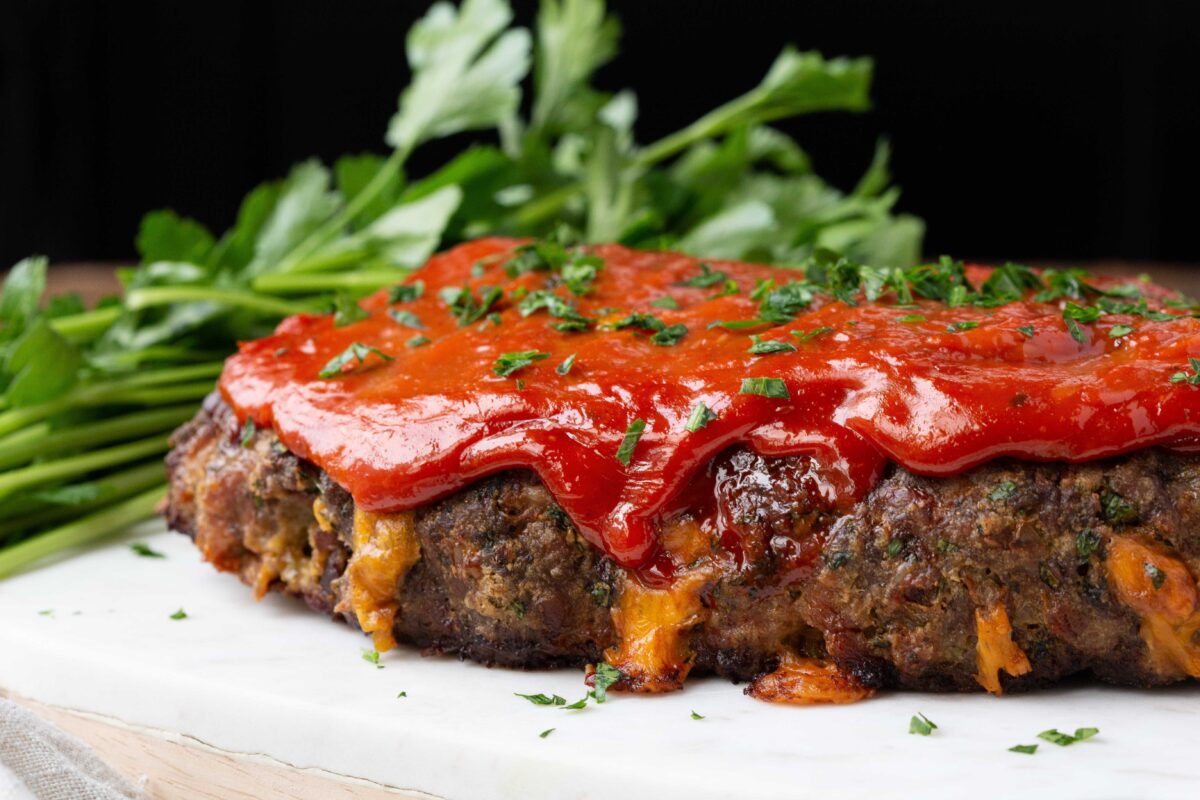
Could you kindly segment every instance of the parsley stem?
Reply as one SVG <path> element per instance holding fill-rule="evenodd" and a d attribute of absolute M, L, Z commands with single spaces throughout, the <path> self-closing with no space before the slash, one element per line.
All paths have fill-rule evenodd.
<path fill-rule="evenodd" d="M 168 436 L 160 434 L 151 437 L 107 448 L 59 459 L 41 462 L 27 467 L 0 473 L 0 500 L 21 489 L 26 489 L 54 481 L 81 476 L 90 472 L 132 462 L 164 452 L 168 449 Z"/>
<path fill-rule="evenodd" d="M 84 483 L 68 484 L 65 488 L 85 486 L 94 489 L 95 498 L 76 503 L 61 503 L 48 505 L 33 494 L 23 494 L 5 501 L 0 512 L 0 548 L 4 545 L 6 539 L 53 524 L 78 517 L 81 513 L 113 503 L 163 483 L 163 467 L 160 459 L 156 459 Z"/>
<path fill-rule="evenodd" d="M 249 292 L 213 287 L 189 286 L 164 286 L 130 290 L 126 298 L 126 306 L 134 311 L 157 306 L 188 302 L 209 302 L 261 312 L 270 315 L 286 316 L 313 312 L 314 308 L 309 305 L 257 295 Z"/>
<path fill-rule="evenodd" d="M 355 197 L 304 239 L 277 264 L 273 272 L 289 272 L 300 271 L 305 260 L 322 246 L 342 232 L 363 211 L 400 171 L 411 151 L 411 145 L 395 149 L 372 178 Z"/>
<path fill-rule="evenodd" d="M 46 424 L 32 426 L 0 441 L 0 470 L 8 469 L 21 464 L 78 448 L 84 448 L 126 439 L 133 436 L 168 431 L 190 419 L 195 414 L 195 405 L 190 403 L 134 413 L 52 432 Z M 37 433 L 36 447 L 30 447 L 29 437 L 24 434 L 30 431 Z"/>
<path fill-rule="evenodd" d="M 411 274 L 411 270 L 402 269 L 345 272 L 343 273 L 294 273 L 262 275 L 255 279 L 253 286 L 255 291 L 271 294 L 281 294 L 323 292 L 333 290 L 368 293 L 383 287 L 400 282 Z"/>
<path fill-rule="evenodd" d="M 62 336 L 73 342 L 82 342 L 94 339 L 103 334 L 120 316 L 122 309 L 119 305 L 56 318 L 49 321 L 50 326 Z"/>
<path fill-rule="evenodd" d="M 124 501 L 0 551 L 0 577 L 6 577 L 17 570 L 53 553 L 100 539 L 123 530 L 129 526 L 153 517 L 157 506 L 165 496 L 165 486 L 157 486 Z"/>
<path fill-rule="evenodd" d="M 112 381 L 80 386 L 50 401 L 36 405 L 12 409 L 0 413 L 0 437 L 4 436 L 73 408 L 112 404 L 159 405 L 186 400 L 200 399 L 213 389 L 212 378 L 219 374 L 223 366 L 219 361 L 211 363 L 142 372 L 132 376 Z M 184 383 L 195 378 L 209 378 L 209 380 Z"/>

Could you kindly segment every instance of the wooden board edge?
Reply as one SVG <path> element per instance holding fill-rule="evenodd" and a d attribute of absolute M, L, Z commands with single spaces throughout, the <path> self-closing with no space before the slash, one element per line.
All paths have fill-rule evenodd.
<path fill-rule="evenodd" d="M 147 800 L 372 800 L 439 800 L 437 796 L 410 789 L 401 789 L 316 768 L 294 766 L 261 754 L 248 754 L 222 750 L 194 738 L 172 732 L 132 725 L 111 717 L 49 705 L 0 689 L 1 695 L 88 744 L 105 761 L 144 791 Z"/>

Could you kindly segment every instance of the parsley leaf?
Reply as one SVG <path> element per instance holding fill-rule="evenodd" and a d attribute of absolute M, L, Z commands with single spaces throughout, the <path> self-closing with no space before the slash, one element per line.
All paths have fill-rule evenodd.
<path fill-rule="evenodd" d="M 425 287 L 424 282 L 420 280 L 416 280 L 409 284 L 402 284 L 391 287 L 388 292 L 387 301 L 390 304 L 413 301 L 423 296 Z"/>
<path fill-rule="evenodd" d="M 646 426 L 646 422 L 639 418 L 630 423 L 616 453 L 616 459 L 625 466 L 628 467 L 630 463 L 637 444 Z"/>
<path fill-rule="evenodd" d="M 555 368 L 556 373 L 561 376 L 565 376 L 569 374 L 575 362 L 576 354 L 574 352 L 569 356 Z"/>
<path fill-rule="evenodd" d="M 1008 748 L 1009 751 L 1024 754 L 1031 755 L 1035 754 L 1038 748 L 1038 744 L 1025 745 L 1019 744 L 1012 747 Z"/>
<path fill-rule="evenodd" d="M 334 321 L 336 327 L 343 327 L 367 318 L 369 315 L 352 296 L 339 292 L 334 301 L 335 310 Z"/>
<path fill-rule="evenodd" d="M 762 377 L 758 378 L 744 378 L 739 389 L 739 394 L 750 395 L 756 395 L 769 398 L 784 399 L 790 399 L 790 395 L 783 380 L 778 378 L 771 378 Z"/>
<path fill-rule="evenodd" d="M 690 715 L 692 720 L 702 720 L 706 718 L 704 715 L 699 714 L 692 709 Z"/>
<path fill-rule="evenodd" d="M 182 620 L 188 617 L 187 613 L 185 612 L 183 608 L 179 608 L 176 612 L 172 613 L 169 618 L 176 621 Z"/>
<path fill-rule="evenodd" d="M 543 731 L 539 734 L 539 738 L 545 739 L 552 733 L 557 729 L 555 728 L 550 728 Z"/>
<path fill-rule="evenodd" d="M 670 295 L 664 295 L 649 303 L 653 307 L 671 310 L 678 310 L 680 306 L 677 300 Z"/>
<path fill-rule="evenodd" d="M 387 313 L 391 319 L 401 325 L 415 329 L 422 330 L 426 327 L 421 321 L 413 312 L 405 310 L 389 309 Z"/>
<path fill-rule="evenodd" d="M 718 418 L 717 415 L 708 409 L 704 402 L 698 402 L 689 416 L 685 428 L 689 432 L 694 433 L 707 426 L 708 423 Z"/>
<path fill-rule="evenodd" d="M 1060 746 L 1067 746 L 1093 737 L 1099 733 L 1099 728 L 1089 727 L 1087 728 L 1078 728 L 1073 735 L 1062 733 L 1055 729 L 1049 729 L 1038 734 L 1038 737 Z"/>
<path fill-rule="evenodd" d="M 753 342 L 748 352 L 755 355 L 763 355 L 787 352 L 794 352 L 798 349 L 791 343 L 777 340 L 764 340 L 757 336 L 751 336 Z"/>
<path fill-rule="evenodd" d="M 344 367 L 352 361 L 357 360 L 359 366 L 364 365 L 370 355 L 375 355 L 383 362 L 394 361 L 393 357 L 373 347 L 354 342 L 343 352 L 329 361 L 317 375 L 322 379 L 329 379 L 337 377 L 344 373 Z"/>
<path fill-rule="evenodd" d="M 527 700 L 534 705 L 545 705 L 562 706 L 566 704 L 565 699 L 556 694 L 548 696 L 543 693 L 533 694 L 529 694 L 513 693 L 517 696 Z"/>
<path fill-rule="evenodd" d="M 698 266 L 700 271 L 699 274 L 676 282 L 674 285 L 697 288 L 707 288 L 726 281 L 728 277 L 726 273 L 722 271 L 714 271 L 709 264 L 701 262 Z"/>
<path fill-rule="evenodd" d="M 607 690 L 622 680 L 625 676 L 620 670 L 606 662 L 599 662 L 595 666 L 593 694 L 598 704 L 605 703 L 607 695 Z"/>
<path fill-rule="evenodd" d="M 495 361 L 492 370 L 497 376 L 504 377 L 510 376 L 516 372 L 529 366 L 535 362 L 549 357 L 550 353 L 533 350 L 504 353 Z"/>
<path fill-rule="evenodd" d="M 909 733 L 924 736 L 929 736 L 938 726 L 922 714 L 918 713 L 910 718 Z"/>
<path fill-rule="evenodd" d="M 685 325 L 681 323 L 677 323 L 665 327 L 653 334 L 650 338 L 651 343 L 660 346 L 674 346 L 687 334 L 687 329 Z"/>
<path fill-rule="evenodd" d="M 165 558 L 164 554 L 154 550 L 148 545 L 142 542 L 134 542 L 129 545 L 131 550 L 139 556 L 151 558 Z"/>

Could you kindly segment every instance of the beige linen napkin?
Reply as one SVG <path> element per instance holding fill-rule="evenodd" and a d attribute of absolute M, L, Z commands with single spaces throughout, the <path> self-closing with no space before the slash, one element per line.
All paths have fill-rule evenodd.
<path fill-rule="evenodd" d="M 139 800 L 143 795 L 115 771 L 97 757 L 87 745 L 45 722 L 32 713 L 4 699 L 0 699 L 0 800 Z"/>

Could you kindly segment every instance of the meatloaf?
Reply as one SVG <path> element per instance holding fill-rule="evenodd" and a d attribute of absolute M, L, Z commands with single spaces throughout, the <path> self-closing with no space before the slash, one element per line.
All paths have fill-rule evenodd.
<path fill-rule="evenodd" d="M 1072 465 L 999 459 L 952 477 L 921 477 L 893 464 L 863 500 L 836 512 L 811 501 L 808 457 L 766 458 L 737 446 L 719 455 L 709 467 L 716 502 L 734 523 L 744 557 L 698 573 L 695 608 L 673 618 L 675 675 L 638 676 L 634 658 L 622 669 L 631 688 L 672 689 L 688 670 L 745 681 L 770 672 L 786 657 L 823 658 L 860 687 L 951 691 L 1030 689 L 1082 672 L 1114 684 L 1156 687 L 1196 674 L 1195 580 L 1200 571 L 1200 458 L 1151 448 L 1114 458 Z M 621 659 L 620 620 L 630 593 L 655 593 L 587 542 L 533 472 L 514 470 L 493 475 L 410 513 L 416 548 L 401 579 L 382 590 L 390 604 L 388 638 L 492 665 L 522 668 L 580 666 Z M 193 538 L 206 560 L 253 586 L 258 596 L 273 590 L 301 598 L 314 609 L 359 626 L 346 569 L 356 557 L 355 501 L 320 469 L 289 452 L 270 430 L 245 429 L 216 393 L 192 421 L 176 432 L 169 460 L 168 524 Z"/>

